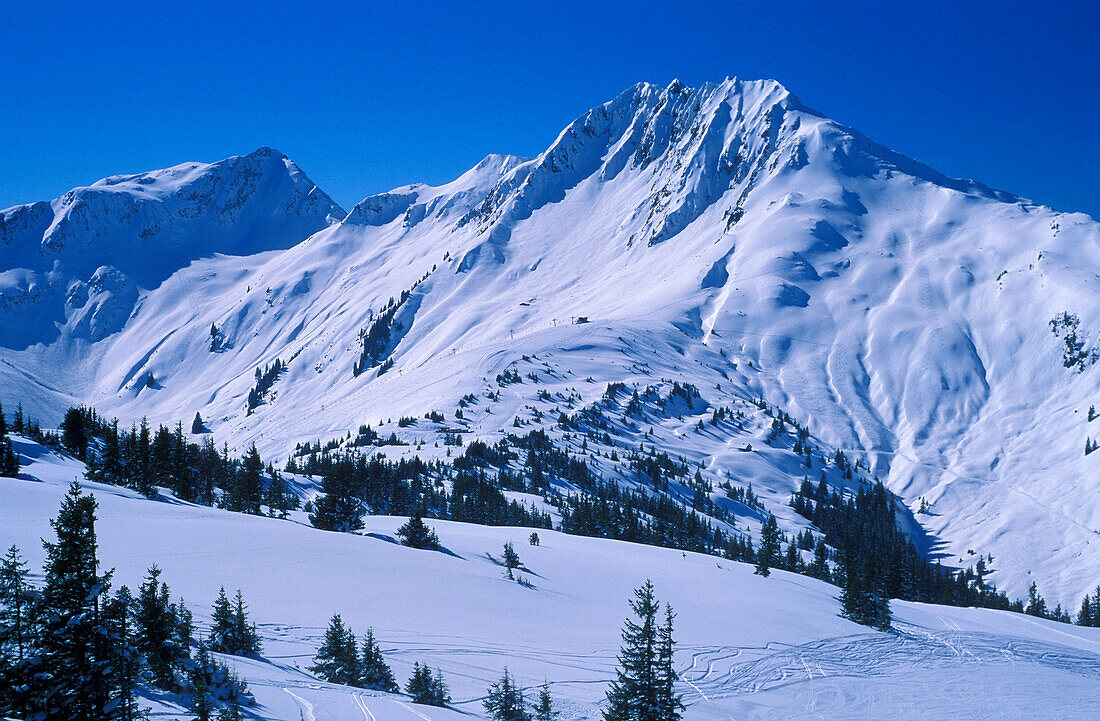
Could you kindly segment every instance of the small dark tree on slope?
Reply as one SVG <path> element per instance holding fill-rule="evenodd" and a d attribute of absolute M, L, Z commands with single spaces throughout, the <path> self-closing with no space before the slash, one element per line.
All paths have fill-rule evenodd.
<path fill-rule="evenodd" d="M 230 604 L 223 586 L 215 603 L 212 616 L 213 623 L 210 636 L 210 650 L 220 653 L 243 656 L 259 653 L 261 646 L 254 624 L 249 623 L 246 609 L 241 592 L 237 591 L 234 604 Z"/>
<path fill-rule="evenodd" d="M 521 562 L 518 555 L 515 550 L 512 543 L 509 541 L 505 543 L 503 548 L 502 563 L 507 570 L 507 576 L 510 580 L 514 578 L 513 571 L 521 566 Z"/>
<path fill-rule="evenodd" d="M 767 577 L 770 573 L 770 568 L 778 559 L 780 549 L 779 532 L 777 523 L 774 515 L 770 515 L 762 527 L 761 544 L 757 554 L 755 573 Z"/>
<path fill-rule="evenodd" d="M 357 644 L 354 634 L 350 629 L 345 627 L 339 614 L 335 614 L 330 621 L 322 644 L 314 658 L 314 664 L 309 670 L 329 682 L 354 686 L 358 685 L 360 680 L 360 668 Z"/>
<path fill-rule="evenodd" d="M 439 541 L 434 531 L 423 523 L 423 508 L 417 507 L 410 519 L 397 530 L 397 534 L 402 544 L 408 547 L 420 549 L 438 549 Z"/>
<path fill-rule="evenodd" d="M 491 685 L 483 704 L 492 721 L 530 721 L 531 717 L 527 711 L 527 704 L 522 689 L 517 686 L 514 679 L 505 667 L 501 681 Z"/>
<path fill-rule="evenodd" d="M 540 689 L 538 699 L 534 709 L 534 721 L 556 721 L 558 714 L 554 709 L 551 695 L 548 684 L 544 682 Z"/>
<path fill-rule="evenodd" d="M 380 648 L 374 636 L 373 628 L 368 627 L 362 646 L 360 665 L 361 672 L 360 685 L 364 688 L 392 693 L 398 693 L 400 689 L 395 680 L 391 669 L 384 659 Z"/>
<path fill-rule="evenodd" d="M 406 691 L 415 703 L 442 707 L 451 702 L 448 689 L 440 671 L 437 669 L 434 675 L 428 667 L 417 662 L 414 666 L 413 673 L 406 685 Z"/>

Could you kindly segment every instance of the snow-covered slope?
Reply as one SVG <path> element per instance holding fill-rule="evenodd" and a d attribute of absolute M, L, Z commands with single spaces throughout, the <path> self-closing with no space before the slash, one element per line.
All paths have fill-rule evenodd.
<path fill-rule="evenodd" d="M 534 160 L 493 155 L 445 187 L 414 185 L 366 199 L 342 221 L 287 249 L 234 258 L 197 252 L 164 282 L 142 284 L 129 315 L 106 336 L 0 349 L 0 386 L 9 405 L 19 397 L 48 419 L 73 402 L 88 402 L 107 414 L 171 422 L 200 412 L 217 436 L 239 449 L 254 441 L 266 455 L 285 456 L 298 441 L 354 435 L 357 425 L 439 410 L 450 416 L 461 397 L 474 392 L 481 400 L 467 430 L 490 438 L 531 417 L 540 392 L 578 395 L 577 408 L 598 401 L 608 382 L 648 385 L 664 379 L 692 382 L 712 407 L 761 395 L 806 422 L 816 438 L 866 461 L 915 510 L 923 497 L 932 510 L 919 519 L 940 540 L 948 563 L 992 552 L 997 584 L 1018 596 L 1036 579 L 1047 599 L 1073 608 L 1100 576 L 1100 453 L 1084 456 L 1085 438 L 1100 438 L 1100 422 L 1086 422 L 1087 407 L 1100 404 L 1100 366 L 1087 356 L 1100 345 L 1100 225 L 1082 214 L 1063 214 L 972 182 L 946 178 L 803 106 L 777 82 L 730 80 L 697 88 L 641 84 L 577 119 Z M 659 447 L 700 457 L 710 475 L 747 476 L 781 503 L 800 473 L 734 450 L 734 437 L 698 444 L 671 422 L 657 433 Z M 278 357 L 289 366 L 251 415 L 245 402 L 257 369 Z M 1071 367 L 1064 365 L 1067 329 L 1049 323 L 1063 312 L 1077 317 L 1086 355 Z M 510 367 L 524 380 L 501 389 L 493 378 Z M 109 273 L 89 287 L 114 284 Z"/>
<path fill-rule="evenodd" d="M 676 610 L 676 663 L 688 721 L 739 719 L 1044 719 L 1091 720 L 1100 715 L 1100 629 L 1069 626 L 1013 613 L 894 602 L 895 630 L 882 634 L 840 618 L 836 587 L 778 570 L 768 578 L 753 575 L 751 566 L 696 554 L 542 531 L 538 548 L 524 542 L 530 530 L 432 521 L 447 552 L 420 551 L 400 546 L 391 539 L 402 518 L 369 517 L 363 535 L 322 532 L 294 519 L 283 521 L 175 503 L 149 501 L 119 487 L 85 484 L 99 501 L 97 535 L 103 567 L 116 569 L 112 583 L 136 588 L 152 563 L 164 569 L 161 578 L 189 603 L 200 632 L 209 627 L 211 606 L 220 586 L 242 590 L 264 644 L 263 660 L 229 659 L 257 698 L 256 717 L 281 721 L 444 720 L 484 716 L 481 699 L 507 666 L 530 696 L 546 680 L 565 721 L 597 718 L 607 682 L 613 677 L 620 630 L 632 589 L 648 578 Z M 452 689 L 453 709 L 419 707 L 403 697 L 327 684 L 306 673 L 333 612 L 360 634 L 372 625 L 399 682 L 405 682 L 415 661 L 440 668 Z M 16 437 L 17 450 L 29 461 L 21 479 L 0 478 L 0 546 L 18 545 L 37 573 L 44 558 L 39 538 L 52 538 L 50 525 L 68 484 L 84 467 Z M 518 550 L 531 588 L 506 580 L 491 558 L 510 539 Z M 164 719 L 189 718 L 169 694 L 145 698 Z"/>

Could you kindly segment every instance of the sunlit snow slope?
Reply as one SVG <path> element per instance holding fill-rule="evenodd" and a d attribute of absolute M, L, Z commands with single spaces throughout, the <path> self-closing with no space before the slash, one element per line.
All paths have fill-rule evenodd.
<path fill-rule="evenodd" d="M 48 420 L 73 402 L 88 402 L 107 414 L 172 422 L 200 413 L 219 439 L 283 458 L 299 441 L 345 436 L 362 424 L 440 409 L 449 415 L 463 394 L 485 392 L 498 372 L 532 355 L 555 371 L 547 382 L 510 385 L 494 409 L 474 415 L 473 431 L 486 437 L 504 431 L 540 390 L 576 389 L 585 404 L 601 396 L 608 381 L 648 384 L 664 378 L 694 383 L 711 403 L 761 395 L 807 423 L 815 436 L 862 459 L 916 510 L 923 497 L 932 510 L 919 518 L 942 542 L 946 562 L 992 552 L 998 585 L 1019 597 L 1034 579 L 1048 600 L 1073 608 L 1100 577 L 1100 453 L 1084 455 L 1086 438 L 1100 438 L 1100 421 L 1086 421 L 1089 405 L 1100 405 L 1100 366 L 1088 355 L 1100 348 L 1100 225 L 1085 215 L 1060 213 L 970 181 L 950 179 L 810 110 L 775 81 L 734 81 L 694 88 L 641 84 L 577 119 L 536 159 L 492 156 L 444 187 L 412 185 L 366 199 L 338 223 L 325 227 L 332 202 L 311 204 L 314 235 L 288 249 L 293 232 L 265 246 L 223 238 L 171 258 L 174 271 L 144 278 L 103 333 L 81 331 L 80 312 L 68 312 L 60 327 L 6 305 L 0 364 L 0 388 L 8 405 L 20 398 Z M 24 244 L 49 233 L 12 235 L 12 219 L 31 210 L 5 210 L 3 274 L 10 287 L 27 287 Z M 257 369 L 278 357 L 289 365 L 264 402 L 249 416 L 245 401 Z M 355 373 L 365 338 L 391 296 L 398 305 L 386 338 Z M 1082 354 L 1066 367 L 1066 328 L 1053 332 L 1049 322 L 1064 312 L 1078 318 Z M 133 235 L 108 235 L 89 219 L 87 226 L 107 255 L 126 258 Z M 793 479 L 774 475 L 769 482 L 785 490 Z M 713 454 L 707 467 L 718 473 L 725 458 Z M 109 279 L 86 284 L 93 299 Z"/>
<path fill-rule="evenodd" d="M 688 721 L 743 719 L 899 719 L 936 721 L 1030 719 L 1091 720 L 1100 716 L 1100 629 L 1071 626 L 1006 612 L 893 602 L 894 630 L 883 634 L 840 618 L 836 587 L 780 570 L 763 579 L 750 566 L 703 555 L 542 531 L 538 548 L 524 542 L 530 530 L 432 521 L 446 552 L 419 551 L 398 545 L 392 538 L 403 518 L 369 517 L 363 535 L 317 531 L 300 518 L 284 521 L 181 504 L 146 500 L 124 488 L 85 484 L 99 502 L 97 533 L 103 566 L 116 569 L 112 583 L 137 588 L 150 565 L 157 563 L 174 596 L 184 596 L 202 633 L 209 627 L 211 605 L 221 586 L 242 590 L 265 646 L 262 660 L 225 657 L 248 683 L 257 700 L 254 717 L 283 721 L 404 721 L 484 718 L 481 699 L 507 666 L 531 697 L 546 680 L 565 721 L 597 718 L 607 682 L 613 679 L 621 625 L 632 590 L 648 578 L 676 610 L 677 669 Z M 406 680 L 415 661 L 440 668 L 452 690 L 451 710 L 413 705 L 408 698 L 323 683 L 306 673 L 333 612 L 360 634 L 371 624 L 400 683 Z M 28 462 L 21 479 L 0 478 L 0 546 L 18 545 L 38 572 L 44 555 L 38 538 L 52 538 L 49 525 L 72 478 L 83 474 L 83 466 L 16 437 L 16 448 Z M 516 545 L 531 589 L 505 579 L 492 559 L 509 539 Z M 156 720 L 190 718 L 171 694 L 145 696 Z"/>

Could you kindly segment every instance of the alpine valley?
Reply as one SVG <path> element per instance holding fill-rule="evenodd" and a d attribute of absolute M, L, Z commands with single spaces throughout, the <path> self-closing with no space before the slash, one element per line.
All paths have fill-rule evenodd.
<path fill-rule="evenodd" d="M 493 154 L 445 186 L 410 185 L 370 197 L 346 212 L 276 150 L 102 180 L 56 199 L 0 210 L 0 398 L 21 470 L 0 482 L 0 546 L 19 545 L 35 575 L 46 557 L 38 541 L 74 477 L 99 499 L 100 562 L 133 589 L 153 562 L 187 599 L 204 630 L 219 586 L 242 589 L 264 644 L 263 654 L 228 661 L 255 694 L 255 718 L 327 720 L 481 717 L 487 688 L 506 664 L 531 697 L 546 680 L 563 719 L 597 718 L 614 664 L 627 599 L 648 577 L 679 614 L 675 665 L 686 718 L 1045 718 L 1050 688 L 1065 692 L 1058 719 L 1100 717 L 1100 629 L 1068 624 L 1100 579 L 1100 339 L 1100 224 L 1084 214 L 1059 212 L 970 180 L 949 178 L 809 109 L 778 82 L 731 79 L 697 88 L 640 84 L 578 117 L 535 159 Z M 146 421 L 235 459 L 256 451 L 295 501 L 280 519 L 213 508 L 161 479 L 143 488 L 97 476 L 113 418 L 116 434 Z M 358 632 L 372 625 L 402 684 L 418 660 L 446 675 L 454 699 L 448 708 L 414 705 L 406 697 L 318 680 L 304 671 L 336 611 Z M 839 615 L 853 532 L 873 504 L 927 567 L 953 575 L 949 592 L 917 573 L 890 580 L 892 631 L 878 631 Z M 309 523 L 343 477 L 385 477 L 389 490 L 359 489 L 351 524 Z M 491 518 L 457 510 L 458 489 L 472 479 L 507 499 L 513 510 Z M 423 511 L 446 554 L 404 547 L 391 537 L 413 510 Z M 155 718 L 187 718 L 185 694 L 151 691 L 143 699 Z M 775 518 L 780 540 L 769 579 L 750 566 Z M 504 579 L 495 556 L 509 540 L 521 548 L 523 585 Z M 47 431 L 11 427 L 16 406 Z M 206 499 L 216 505 L 231 489 L 210 481 Z M 73 415 L 83 418 L 85 441 L 72 446 Z"/>

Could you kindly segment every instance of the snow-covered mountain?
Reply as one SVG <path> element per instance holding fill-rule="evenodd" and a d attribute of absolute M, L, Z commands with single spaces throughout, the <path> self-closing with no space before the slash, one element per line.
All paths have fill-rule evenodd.
<path fill-rule="evenodd" d="M 19 349 L 35 343 L 49 343 L 61 335 L 99 341 L 123 328 L 141 290 L 155 288 L 191 261 L 217 253 L 244 255 L 288 247 L 344 216 L 344 212 L 286 157 L 266 147 L 252 153 L 211 164 L 187 163 L 165 170 L 106 178 L 88 187 L 73 189 L 58 199 L 10 208 L 0 213 L 0 243 L 4 259 L 0 281 L 0 342 L 6 347 Z"/>
<path fill-rule="evenodd" d="M 1085 215 L 1060 213 L 974 182 L 947 178 L 807 108 L 777 82 L 730 80 L 697 88 L 640 84 L 573 121 L 538 158 L 491 156 L 448 185 L 410 185 L 364 200 L 338 223 L 339 209 L 285 158 L 265 149 L 246 157 L 103 181 L 58 200 L 4 211 L 2 219 L 0 394 L 48 420 L 73 403 L 89 403 L 105 414 L 173 423 L 200 413 L 219 440 L 284 458 L 300 441 L 346 437 L 363 424 L 454 409 L 470 393 L 478 398 L 461 428 L 485 438 L 598 402 L 612 381 L 643 387 L 686 381 L 701 390 L 702 402 L 658 423 L 645 441 L 702 464 L 707 475 L 751 481 L 777 512 L 807 471 L 762 449 L 763 427 L 740 436 L 689 433 L 711 408 L 762 396 L 804 422 L 821 443 L 863 460 L 916 511 L 924 499 L 931 510 L 916 516 L 953 564 L 993 553 L 996 583 L 1017 596 L 1035 579 L 1049 601 L 1073 607 L 1100 576 L 1100 453 L 1084 455 L 1086 438 L 1100 438 L 1100 421 L 1087 421 L 1089 405 L 1100 405 L 1100 225 Z M 254 411 L 246 403 L 257 369 L 279 358 L 288 365 Z M 394 426 L 400 434 L 431 449 L 439 429 Z M 518 373 L 518 382 L 493 381 L 506 371 Z"/>

